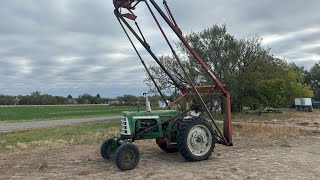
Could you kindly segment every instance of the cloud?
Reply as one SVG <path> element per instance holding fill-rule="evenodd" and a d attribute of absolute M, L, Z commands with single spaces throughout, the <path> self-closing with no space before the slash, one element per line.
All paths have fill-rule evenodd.
<path fill-rule="evenodd" d="M 76 96 L 83 93 L 100 94 L 106 97 L 113 97 L 124 94 L 131 94 L 140 95 L 148 89 L 143 82 L 145 75 L 143 67 L 113 14 L 113 6 L 111 2 L 103 0 L 49 0 L 45 1 L 33 0 L 24 1 L 14 0 L 2 0 L 0 8 L 0 94 L 28 94 L 33 91 L 39 90 L 44 93 L 67 96 L 69 94 Z M 318 11 L 320 0 L 311 0 L 306 3 L 298 0 L 268 1 L 262 0 L 234 1 L 203 0 L 199 1 L 185 0 L 187 1 L 168 1 L 172 11 L 183 32 L 187 33 L 200 31 L 215 24 L 226 24 L 229 32 L 239 38 L 254 34 L 260 35 L 264 40 L 264 45 L 271 48 L 273 54 L 309 68 L 316 62 L 320 61 L 319 52 L 319 44 L 320 26 L 315 22 L 320 22 L 320 15 Z M 165 42 L 148 13 L 146 7 L 137 10 L 139 24 L 148 42 L 157 55 L 170 52 Z M 152 59 L 141 45 L 137 46 L 146 62 L 150 63 Z M 172 33 L 168 33 L 171 42 L 177 40 Z M 163 19 L 159 21 L 164 24 Z"/>

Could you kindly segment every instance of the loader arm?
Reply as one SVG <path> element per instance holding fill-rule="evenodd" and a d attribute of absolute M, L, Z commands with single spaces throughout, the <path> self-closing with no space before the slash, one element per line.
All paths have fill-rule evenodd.
<path fill-rule="evenodd" d="M 128 29 L 149 53 L 162 70 L 169 78 L 173 83 L 181 92 L 183 96 L 192 96 L 200 101 L 202 109 L 206 112 L 208 116 L 211 120 L 217 131 L 219 139 L 219 143 L 230 146 L 233 146 L 232 138 L 231 115 L 231 96 L 227 89 L 214 74 L 210 68 L 195 51 L 187 41 L 183 35 L 173 16 L 173 15 L 166 1 L 163 0 L 163 4 L 166 14 L 154 0 L 112 0 L 115 8 L 114 13 L 120 24 L 130 41 L 141 61 L 144 63 L 141 56 L 127 31 Z M 135 9 L 141 4 L 145 4 L 147 9 L 150 13 L 160 31 L 172 52 L 173 56 L 178 63 L 188 82 L 191 87 L 187 87 L 179 83 L 161 62 L 152 50 L 150 46 L 147 42 L 136 20 L 139 17 L 134 13 Z M 188 74 L 179 57 L 176 53 L 161 25 L 153 11 L 155 9 L 171 29 L 181 41 L 191 54 L 201 66 L 205 72 L 209 75 L 215 84 L 208 86 L 196 86 Z M 223 97 L 224 103 L 224 114 L 223 131 L 220 130 L 215 121 L 212 114 L 199 91 L 204 89 L 207 90 L 211 90 L 212 88 L 220 90 L 220 96 Z M 144 66 L 153 82 L 156 85 L 157 89 L 164 100 L 166 102 L 162 93 L 145 65 Z M 127 20 L 133 21 L 137 28 L 133 28 Z M 170 118 L 166 121 L 170 121 Z"/>

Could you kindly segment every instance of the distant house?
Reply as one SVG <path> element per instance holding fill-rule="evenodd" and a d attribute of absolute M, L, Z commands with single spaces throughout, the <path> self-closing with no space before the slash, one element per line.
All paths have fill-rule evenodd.
<path fill-rule="evenodd" d="M 67 104 L 77 104 L 78 103 L 76 98 L 68 98 L 67 100 Z"/>
<path fill-rule="evenodd" d="M 14 101 L 14 105 L 18 105 L 21 100 L 21 98 L 17 97 L 15 97 Z"/>
<path fill-rule="evenodd" d="M 112 105 L 119 105 L 121 103 L 118 101 L 110 101 L 109 104 Z"/>

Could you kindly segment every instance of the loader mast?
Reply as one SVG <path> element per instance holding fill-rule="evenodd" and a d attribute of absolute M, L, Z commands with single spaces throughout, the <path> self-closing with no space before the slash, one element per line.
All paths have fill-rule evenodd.
<path fill-rule="evenodd" d="M 175 87 L 179 89 L 182 95 L 179 99 L 183 97 L 191 97 L 200 103 L 196 106 L 194 106 L 189 110 L 199 109 L 200 106 L 211 120 L 217 132 L 217 136 L 219 137 L 218 143 L 230 146 L 233 146 L 232 138 L 231 115 L 231 97 L 225 85 L 223 85 L 208 66 L 189 44 L 183 35 L 166 1 L 163 0 L 163 4 L 166 14 L 154 0 L 112 0 L 115 8 L 114 13 L 136 52 L 153 83 L 154 83 L 165 103 L 166 101 L 163 94 L 153 77 L 149 71 L 136 47 L 127 31 L 128 29 L 149 53 L 162 70 L 169 78 L 175 86 Z M 138 7 L 138 4 L 145 4 L 152 17 L 164 38 L 183 73 L 187 80 L 189 87 L 178 82 L 162 63 L 152 50 L 150 46 L 147 42 L 136 20 L 138 17 L 134 14 L 134 10 Z M 196 86 L 184 66 L 181 60 L 174 49 L 156 16 L 153 10 L 154 8 L 180 40 L 189 52 L 201 66 L 202 68 L 212 80 L 214 84 L 206 86 Z M 207 91 L 211 93 L 218 90 L 220 91 L 213 96 L 223 97 L 223 104 L 224 118 L 223 125 L 223 131 L 220 130 L 212 115 L 207 103 L 204 99 L 204 94 L 200 91 Z M 135 30 L 126 19 L 134 21 L 137 30 Z M 166 105 L 169 109 L 172 105 L 172 103 Z M 171 120 L 174 118 L 169 118 L 166 122 Z"/>

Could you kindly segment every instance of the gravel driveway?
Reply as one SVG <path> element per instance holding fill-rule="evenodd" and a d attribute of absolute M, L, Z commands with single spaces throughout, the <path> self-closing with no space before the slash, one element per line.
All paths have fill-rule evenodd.
<path fill-rule="evenodd" d="M 3 132 L 9 132 L 22 130 L 29 129 L 38 128 L 49 127 L 58 126 L 69 125 L 85 123 L 94 122 L 100 122 L 107 121 L 109 122 L 120 121 L 120 116 L 108 116 L 104 117 L 84 118 L 73 119 L 53 120 L 40 121 L 30 122 L 24 122 L 10 123 L 6 123 L 0 122 L 0 133 Z"/>

